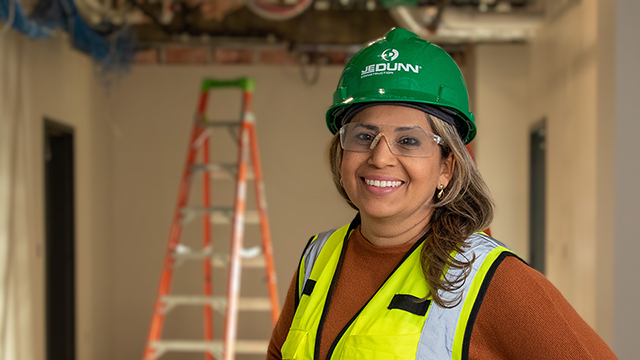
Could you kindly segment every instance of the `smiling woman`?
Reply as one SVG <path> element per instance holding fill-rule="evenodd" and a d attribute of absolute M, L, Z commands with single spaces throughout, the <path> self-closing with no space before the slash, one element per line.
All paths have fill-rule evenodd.
<path fill-rule="evenodd" d="M 343 129 L 373 122 L 396 129 L 418 128 L 424 134 L 422 147 L 432 150 L 405 152 L 395 151 L 387 137 L 387 147 L 374 144 L 366 154 L 349 150 L 335 136 L 330 155 L 335 184 L 339 192 L 354 209 L 358 210 L 364 223 L 373 224 L 377 234 L 369 233 L 369 226 L 361 227 L 361 231 L 367 240 L 376 245 L 386 246 L 407 242 L 414 242 L 430 227 L 437 228 L 429 236 L 435 238 L 422 246 L 421 260 L 425 277 L 429 281 L 430 295 L 440 306 L 447 306 L 447 302 L 441 299 L 438 290 L 442 289 L 450 291 L 457 289 L 464 278 L 441 277 L 446 266 L 463 269 L 470 267 L 470 261 L 449 260 L 450 255 L 456 248 L 464 246 L 467 239 L 475 230 L 488 228 L 493 216 L 493 207 L 488 190 L 474 163 L 454 128 L 443 121 L 428 113 L 414 108 L 413 104 L 393 103 L 384 103 L 363 110 L 355 115 Z M 397 174 L 400 185 L 393 189 L 370 182 L 380 180 L 389 180 L 389 174 Z M 341 174 L 353 174 L 352 179 L 345 179 Z M 394 144 L 407 138 L 397 136 Z M 430 223 L 433 216 L 443 221 Z M 401 124 L 401 126 L 381 124 L 386 123 Z M 404 135 L 403 131 L 396 133 Z"/>
<path fill-rule="evenodd" d="M 268 359 L 612 359 L 616 356 L 546 279 L 499 242 L 480 232 L 488 227 L 493 216 L 493 207 L 489 192 L 476 166 L 465 147 L 475 137 L 476 127 L 469 106 L 466 86 L 457 65 L 443 50 L 403 29 L 395 29 L 355 55 L 344 70 L 327 115 L 327 125 L 334 135 L 330 155 L 334 181 L 339 192 L 359 214 L 349 225 L 313 236 L 305 249 L 269 346 Z M 404 71 L 392 64 L 413 63 L 416 71 Z"/>
<path fill-rule="evenodd" d="M 344 188 L 349 200 L 360 212 L 361 219 L 367 223 L 372 222 L 379 225 L 384 234 L 372 238 L 363 233 L 367 239 L 376 245 L 390 245 L 417 240 L 426 228 L 433 211 L 432 200 L 436 188 L 440 185 L 447 186 L 452 176 L 452 167 L 455 161 L 451 155 L 441 160 L 439 156 L 432 156 L 438 147 L 426 116 L 422 111 L 398 105 L 380 105 L 367 108 L 356 114 L 349 124 L 345 125 L 341 130 L 341 134 L 348 133 L 342 130 L 351 127 L 369 129 L 369 148 L 366 152 L 350 150 L 345 151 L 340 162 L 340 183 Z M 422 140 L 421 146 L 407 149 L 401 143 L 408 140 L 415 142 Z M 407 139 L 405 132 L 396 129 L 412 129 L 416 135 Z M 400 186 L 386 186 L 386 182 L 399 182 Z M 393 234 L 395 228 L 403 229 L 401 234 Z M 380 133 L 379 128 L 391 130 Z M 405 152 L 415 156 L 401 155 Z M 432 135 L 428 139 L 427 132 Z M 387 141 L 380 141 L 383 137 Z"/>

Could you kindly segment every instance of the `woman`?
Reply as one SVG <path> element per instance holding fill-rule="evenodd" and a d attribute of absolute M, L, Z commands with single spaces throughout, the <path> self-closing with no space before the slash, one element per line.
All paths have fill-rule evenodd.
<path fill-rule="evenodd" d="M 332 171 L 338 191 L 358 213 L 350 225 L 312 237 L 305 249 L 269 346 L 268 359 L 614 359 L 615 355 L 547 280 L 498 242 L 480 231 L 489 227 L 493 214 L 493 207 L 487 187 L 465 147 L 475 136 L 476 128 L 469 107 L 466 85 L 457 66 L 444 51 L 404 29 L 393 29 L 386 36 L 360 51 L 346 66 L 334 96 L 334 104 L 327 113 L 327 126 L 335 135 L 331 148 Z"/>

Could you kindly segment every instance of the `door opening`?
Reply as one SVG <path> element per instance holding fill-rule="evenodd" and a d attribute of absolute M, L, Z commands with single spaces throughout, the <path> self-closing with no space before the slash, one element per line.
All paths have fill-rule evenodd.
<path fill-rule="evenodd" d="M 546 253 L 545 246 L 545 233 L 546 225 L 545 221 L 546 209 L 546 129 L 546 121 L 544 119 L 532 129 L 530 136 L 530 219 L 529 223 L 530 231 L 530 266 L 544 274 Z"/>
<path fill-rule="evenodd" d="M 45 224 L 46 255 L 45 259 L 46 309 L 46 360 L 75 360 L 75 227 L 74 204 L 74 140 L 73 129 L 57 122 L 45 119 L 44 123 L 45 145 Z"/>

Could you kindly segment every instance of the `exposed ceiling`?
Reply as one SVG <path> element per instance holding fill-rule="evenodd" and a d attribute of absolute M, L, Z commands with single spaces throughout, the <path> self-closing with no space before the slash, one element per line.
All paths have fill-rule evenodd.
<path fill-rule="evenodd" d="M 405 27 L 430 40 L 445 44 L 490 41 L 522 41 L 532 37 L 544 11 L 543 0 L 271 0 L 205 0 L 162 0 L 135 0 L 136 16 L 129 16 L 135 23 L 134 28 L 140 42 L 144 44 L 171 43 L 234 43 L 248 46 L 270 44 L 317 44 L 346 46 L 365 43 L 381 36 L 393 26 Z M 289 19 L 277 21 L 277 17 Z"/>

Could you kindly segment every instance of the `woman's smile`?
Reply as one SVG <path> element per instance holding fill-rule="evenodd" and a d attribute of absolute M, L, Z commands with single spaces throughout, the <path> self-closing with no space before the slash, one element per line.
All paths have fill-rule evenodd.
<path fill-rule="evenodd" d="M 373 175 L 369 175 L 361 177 L 363 183 L 366 189 L 370 192 L 376 195 L 387 195 L 396 192 L 405 182 L 393 177 Z"/>

